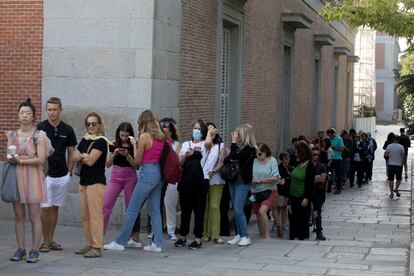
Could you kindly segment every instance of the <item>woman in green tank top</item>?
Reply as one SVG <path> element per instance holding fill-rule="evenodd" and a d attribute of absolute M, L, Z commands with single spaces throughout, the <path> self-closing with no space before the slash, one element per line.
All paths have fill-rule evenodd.
<path fill-rule="evenodd" d="M 289 215 L 290 233 L 290 240 L 297 238 L 300 240 L 309 239 L 309 223 L 311 211 L 310 204 L 311 196 L 315 174 L 315 169 L 313 163 L 311 162 L 312 154 L 310 147 L 306 142 L 302 141 L 296 145 L 296 150 L 299 163 L 292 172 L 291 174 L 290 197 L 291 211 Z"/>

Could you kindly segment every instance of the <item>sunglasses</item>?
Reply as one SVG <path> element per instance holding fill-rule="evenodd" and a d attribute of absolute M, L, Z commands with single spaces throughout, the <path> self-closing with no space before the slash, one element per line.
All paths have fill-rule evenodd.
<path fill-rule="evenodd" d="M 172 123 L 173 122 L 164 121 L 166 122 L 161 122 L 160 124 L 162 128 L 169 128 L 169 127 Z"/>
<path fill-rule="evenodd" d="M 88 122 L 84 125 L 86 125 L 86 127 L 95 127 L 99 124 L 97 122 L 93 122 L 89 123 Z"/>
<path fill-rule="evenodd" d="M 320 156 L 320 154 L 313 154 L 313 156 Z"/>

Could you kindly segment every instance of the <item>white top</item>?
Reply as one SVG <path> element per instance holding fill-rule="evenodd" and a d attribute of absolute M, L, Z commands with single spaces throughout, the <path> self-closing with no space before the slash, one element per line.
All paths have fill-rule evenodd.
<path fill-rule="evenodd" d="M 388 165 L 401 166 L 403 165 L 403 159 L 405 151 L 403 146 L 401 144 L 397 143 L 392 143 L 387 146 L 386 151 L 387 152 L 389 153 Z"/>
<path fill-rule="evenodd" d="M 185 156 L 185 154 L 190 148 L 194 150 L 196 150 L 198 147 L 201 152 L 202 156 L 202 158 L 200 162 L 203 167 L 203 164 L 204 164 L 207 153 L 206 149 L 205 148 L 204 141 L 198 142 L 199 143 L 195 143 L 192 141 L 187 141 L 182 144 L 182 147 L 180 151 L 179 156 Z M 211 170 L 207 170 L 207 171 L 203 168 L 204 178 L 205 179 L 209 179 L 208 174 L 208 172 Z"/>
<path fill-rule="evenodd" d="M 203 165 L 203 170 L 204 174 L 208 176 L 208 172 L 212 171 L 218 162 L 220 157 L 220 152 L 224 147 L 224 143 L 220 143 L 220 148 L 218 144 L 214 144 L 210 150 L 208 154 L 207 160 L 204 161 L 206 162 L 201 164 Z M 210 185 L 215 185 L 224 184 L 224 180 L 221 179 L 220 173 L 215 173 L 210 180 Z"/>

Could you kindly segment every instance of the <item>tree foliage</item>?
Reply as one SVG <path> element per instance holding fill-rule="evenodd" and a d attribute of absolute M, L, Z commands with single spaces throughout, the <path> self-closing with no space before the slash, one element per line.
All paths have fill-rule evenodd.
<path fill-rule="evenodd" d="M 407 52 L 402 58 L 400 64 L 400 69 L 399 73 L 397 77 L 397 81 L 396 90 L 403 100 L 403 108 L 405 116 L 406 117 L 412 120 L 414 119 L 414 52 Z"/>
<path fill-rule="evenodd" d="M 337 1 L 329 0 L 319 12 L 322 17 L 328 22 L 337 21 L 345 21 L 353 27 L 366 26 L 378 31 L 386 33 L 392 36 L 405 37 L 411 43 L 414 36 L 414 0 L 347 0 Z"/>

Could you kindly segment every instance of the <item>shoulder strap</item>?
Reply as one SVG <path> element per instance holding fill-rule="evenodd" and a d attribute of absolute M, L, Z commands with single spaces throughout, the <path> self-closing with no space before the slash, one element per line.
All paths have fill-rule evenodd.
<path fill-rule="evenodd" d="M 191 141 L 188 141 L 189 148 L 192 149 L 191 145 Z"/>
<path fill-rule="evenodd" d="M 213 169 L 216 167 L 219 161 L 221 152 L 220 153 L 221 142 L 219 142 L 218 147 L 218 156 L 214 166 Z"/>
<path fill-rule="evenodd" d="M 89 154 L 91 150 L 93 145 L 95 142 L 96 141 L 92 141 L 88 147 L 86 153 Z"/>
<path fill-rule="evenodd" d="M 40 131 L 36 128 L 35 132 L 34 132 L 32 137 L 34 144 L 36 144 L 37 146 L 39 133 Z"/>

